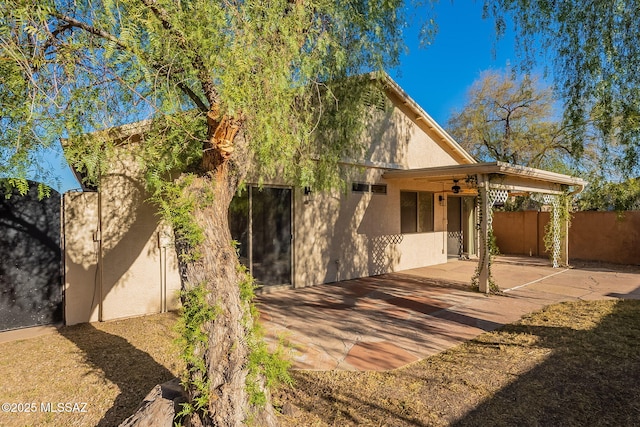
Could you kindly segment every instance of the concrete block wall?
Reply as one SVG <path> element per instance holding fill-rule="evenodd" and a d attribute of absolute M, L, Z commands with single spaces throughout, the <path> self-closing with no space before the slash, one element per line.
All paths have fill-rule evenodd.
<path fill-rule="evenodd" d="M 630 265 L 640 265 L 640 211 L 629 211 L 620 216 L 615 212 L 602 212 L 588 211 L 573 213 L 569 233 L 569 260 L 581 260 Z M 543 256 L 547 256 L 544 247 L 544 228 L 550 217 L 549 212 L 524 211 L 526 212 L 495 212 L 493 224 L 494 231 L 500 251 L 505 254 Z"/>

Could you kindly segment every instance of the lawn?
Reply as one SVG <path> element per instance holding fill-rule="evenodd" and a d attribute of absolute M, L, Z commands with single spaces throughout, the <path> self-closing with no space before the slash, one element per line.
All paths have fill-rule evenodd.
<path fill-rule="evenodd" d="M 295 385 L 275 390 L 274 402 L 283 414 L 280 418 L 282 426 L 348 426 L 531 425 L 551 426 L 638 425 L 640 413 L 640 301 L 606 301 L 561 303 L 532 314 L 518 322 L 435 356 L 391 372 L 293 372 Z M 0 401 L 15 403 L 37 403 L 56 402 L 87 403 L 85 413 L 0 413 L 0 425 L 115 426 L 133 412 L 154 384 L 168 380 L 181 369 L 172 340 L 175 315 L 165 314 L 114 322 L 64 328 L 58 333 L 23 341 L 0 344 Z"/>

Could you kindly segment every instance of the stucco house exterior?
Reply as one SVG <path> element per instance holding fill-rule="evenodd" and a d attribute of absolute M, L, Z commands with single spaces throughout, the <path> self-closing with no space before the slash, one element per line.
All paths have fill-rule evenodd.
<path fill-rule="evenodd" d="M 235 199 L 230 212 L 232 234 L 239 244 L 239 256 L 266 291 L 290 287 L 297 288 L 443 263 L 450 257 L 483 255 L 486 234 L 492 193 L 511 191 L 541 191 L 554 195 L 566 190 L 579 191 L 584 183 L 572 177 L 500 163 L 479 164 L 387 75 L 384 81 L 386 100 L 377 107 L 376 119 L 368 125 L 364 136 L 368 149 L 362 159 L 344 159 L 341 165 L 347 177 L 346 189 L 320 193 L 311 188 L 298 188 L 276 181 L 260 186 L 248 184 L 246 191 Z M 159 222 L 154 207 L 149 204 L 133 156 L 124 148 L 109 171 L 104 172 L 98 191 L 66 193 L 63 197 L 64 278 L 64 311 L 66 324 L 107 320 L 177 309 L 180 284 L 171 230 Z"/>

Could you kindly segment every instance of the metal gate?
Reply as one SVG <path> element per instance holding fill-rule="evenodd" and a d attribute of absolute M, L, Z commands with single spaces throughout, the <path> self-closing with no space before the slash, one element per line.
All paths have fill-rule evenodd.
<path fill-rule="evenodd" d="M 38 201 L 37 184 L 30 182 L 30 190 L 24 197 L 14 192 L 9 199 L 0 190 L 0 331 L 55 323 L 63 321 L 63 302 L 61 260 L 61 203 L 60 194 L 53 191 L 50 197 Z"/>

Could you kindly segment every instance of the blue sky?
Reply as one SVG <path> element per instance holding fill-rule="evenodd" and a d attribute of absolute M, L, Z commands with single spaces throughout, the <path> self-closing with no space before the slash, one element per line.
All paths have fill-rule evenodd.
<path fill-rule="evenodd" d="M 496 44 L 492 20 L 482 20 L 482 2 L 471 0 L 441 0 L 435 7 L 435 17 L 438 27 L 438 31 L 432 44 L 425 48 L 419 48 L 418 30 L 420 22 L 424 21 L 424 17 L 418 16 L 413 18 L 413 24 L 406 32 L 405 39 L 410 52 L 402 57 L 399 69 L 388 71 L 392 78 L 431 116 L 444 127 L 453 110 L 461 108 L 464 104 L 466 91 L 482 71 L 489 69 L 504 69 L 509 62 L 516 63 L 513 51 L 513 36 L 508 34 Z M 52 155 L 42 156 L 42 161 L 47 163 L 50 169 L 59 171 L 60 184 L 49 183 L 63 192 L 77 188 L 78 184 L 58 152 L 58 156 Z"/>
<path fill-rule="evenodd" d="M 411 97 L 431 116 L 444 127 L 453 110 L 459 109 L 464 105 L 466 91 L 482 71 L 489 69 L 505 69 L 509 63 L 515 63 L 513 35 L 508 34 L 496 43 L 492 19 L 482 20 L 482 2 L 471 0 L 461 1 L 441 0 L 435 8 L 438 31 L 432 44 L 425 48 L 419 48 L 416 22 L 407 32 L 405 39 L 409 49 L 409 54 L 403 57 L 398 76 L 393 70 L 389 73 Z M 413 21 L 419 21 L 421 17 L 416 17 Z"/>

